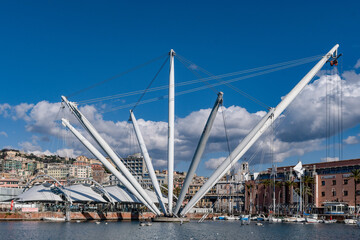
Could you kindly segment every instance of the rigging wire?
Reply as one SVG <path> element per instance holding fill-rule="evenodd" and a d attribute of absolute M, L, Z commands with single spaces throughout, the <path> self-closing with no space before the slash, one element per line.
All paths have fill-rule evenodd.
<path fill-rule="evenodd" d="M 199 79 L 197 79 L 175 84 L 176 87 L 184 86 L 194 84 L 205 81 L 212 80 L 218 78 L 222 78 L 229 77 L 246 73 L 259 71 L 264 69 L 278 67 L 275 71 L 281 70 L 315 61 L 320 57 L 318 55 L 313 57 L 305 58 L 297 60 L 294 60 L 277 64 L 270 65 L 236 72 L 230 73 Z M 79 104 L 86 104 L 109 100 L 140 94 L 145 90 L 138 90 L 134 91 L 125 93 L 90 99 L 76 102 Z M 257 76 L 262 75 L 261 73 L 267 74 L 274 71 L 265 71 L 255 74 L 257 75 L 244 76 L 241 78 L 235 78 L 235 81 L 237 81 Z M 165 85 L 161 86 L 148 89 L 147 92 L 151 92 L 156 91 L 167 89 L 169 85 Z M 285 66 L 288 65 L 288 67 Z"/>
<path fill-rule="evenodd" d="M 198 80 L 200 80 L 204 82 L 204 83 L 208 85 L 211 90 L 214 91 L 215 94 L 217 94 L 220 92 L 212 86 L 213 85 L 209 83 L 209 82 L 205 80 L 196 72 L 190 67 L 192 65 L 189 65 L 189 66 L 185 64 L 185 62 L 182 57 L 178 56 L 175 57 L 179 60 L 180 64 L 181 63 L 191 72 L 196 76 L 198 77 Z"/>
<path fill-rule="evenodd" d="M 169 58 L 169 56 L 168 56 L 163 63 L 160 68 L 157 72 L 154 77 L 149 84 L 140 97 L 131 110 L 133 113 L 133 111 L 139 103 L 146 93 L 147 91 L 151 86 L 161 71 L 165 65 Z"/>
<path fill-rule="evenodd" d="M 223 85 L 226 83 L 230 83 L 250 78 L 266 74 L 285 69 L 300 65 L 307 63 L 308 62 L 301 62 L 303 63 L 298 63 L 286 66 L 280 67 L 249 75 L 236 78 L 213 84 L 212 86 L 216 86 Z M 183 95 L 194 92 L 203 90 L 207 88 L 207 86 L 203 86 L 195 88 L 176 93 L 175 95 L 178 96 Z M 142 101 L 139 102 L 138 105 L 152 102 L 160 100 L 165 99 L 169 96 L 168 95 L 164 95 L 162 96 Z M 113 108 L 107 111 L 102 112 L 104 113 L 110 112 L 130 107 L 134 105 L 134 103 L 129 103 L 131 104 L 128 104 Z"/>
<path fill-rule="evenodd" d="M 94 84 L 88 87 L 84 88 L 72 93 L 71 94 L 67 96 L 69 98 L 96 87 L 108 82 L 125 75 L 129 73 L 139 69 L 162 58 L 168 54 L 163 54 L 146 62 L 138 65 L 120 73 L 116 75 L 101 81 Z"/>
<path fill-rule="evenodd" d="M 259 105 L 267 109 L 270 109 L 270 107 L 263 103 L 259 100 L 247 93 L 230 84 L 231 83 L 224 83 L 225 85 L 249 99 Z M 206 74 L 214 78 L 219 82 L 224 82 L 222 79 L 209 72 L 201 67 L 186 59 L 180 56 L 177 57 L 182 58 L 190 64 L 190 66 L 194 65 L 197 68 Z"/>

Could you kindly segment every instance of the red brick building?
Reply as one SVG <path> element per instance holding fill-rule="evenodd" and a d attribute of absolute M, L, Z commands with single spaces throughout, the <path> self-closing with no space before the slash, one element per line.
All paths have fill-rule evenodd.
<path fill-rule="evenodd" d="M 355 169 L 360 169 L 360 159 L 354 159 L 350 160 L 346 160 L 330 162 L 325 162 L 310 164 L 303 164 L 305 171 L 303 189 L 303 198 L 305 209 L 316 208 L 322 208 L 325 202 L 340 202 L 348 204 L 348 206 L 355 206 L 355 184 L 354 180 L 351 176 L 351 171 Z M 268 212 L 273 210 L 273 197 L 274 181 L 271 175 L 271 168 L 259 174 L 257 180 L 251 180 L 246 182 L 245 191 L 245 210 L 252 213 L 261 212 Z M 299 200 L 299 181 L 295 176 L 293 169 L 294 166 L 277 167 L 277 175 L 275 179 L 275 202 L 277 211 L 281 211 L 288 212 L 297 207 Z M 356 205 L 360 205 L 360 183 L 357 183 L 357 187 L 356 196 L 357 196 Z"/>

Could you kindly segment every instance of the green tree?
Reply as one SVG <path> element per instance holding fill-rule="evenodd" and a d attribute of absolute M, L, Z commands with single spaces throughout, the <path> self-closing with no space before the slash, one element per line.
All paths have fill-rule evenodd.
<path fill-rule="evenodd" d="M 284 182 L 282 181 L 276 181 L 275 186 L 279 188 L 278 197 L 278 204 L 282 203 L 281 202 L 281 198 L 282 188 L 284 184 Z"/>
<path fill-rule="evenodd" d="M 267 194 L 269 186 L 271 186 L 272 182 L 271 180 L 267 179 L 266 179 L 262 181 L 262 183 L 264 187 L 264 193 L 265 191 L 264 196 L 264 207 L 265 207 L 267 196 Z M 267 206 L 266 209 L 268 209 Z"/>
<path fill-rule="evenodd" d="M 305 203 L 305 207 L 309 202 L 309 196 L 313 196 L 313 191 L 312 193 L 313 185 L 315 182 L 313 177 L 309 176 L 304 176 L 303 181 L 303 191 Z"/>
<path fill-rule="evenodd" d="M 161 187 L 161 190 L 162 194 L 166 196 L 167 194 L 168 196 L 168 192 L 167 188 L 168 190 L 168 185 L 167 184 L 163 184 Z"/>
<path fill-rule="evenodd" d="M 182 190 L 178 187 L 174 188 L 173 192 L 176 197 L 178 197 L 181 191 Z"/>

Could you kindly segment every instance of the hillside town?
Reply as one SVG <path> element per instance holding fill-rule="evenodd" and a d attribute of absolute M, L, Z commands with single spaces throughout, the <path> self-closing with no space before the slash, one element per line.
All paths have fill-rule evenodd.
<path fill-rule="evenodd" d="M 192 212 L 202 213 L 253 214 L 267 214 L 276 213 L 285 215 L 296 213 L 302 196 L 305 211 L 323 214 L 352 214 L 356 212 L 355 203 L 357 207 L 360 202 L 360 190 L 358 186 L 360 175 L 354 174 L 360 170 L 360 159 L 317 163 L 304 165 L 305 172 L 303 178 L 302 193 L 300 197 L 300 182 L 294 173 L 293 166 L 280 167 L 276 168 L 274 178 L 274 169 L 268 169 L 259 173 L 250 173 L 248 163 L 244 161 L 239 168 L 228 173 L 201 199 Z M 5 202 L 15 198 L 26 189 L 37 184 L 71 185 L 77 183 L 95 183 L 102 186 L 122 185 L 112 174 L 108 172 L 98 160 L 82 156 L 75 158 L 66 158 L 57 156 L 37 155 L 11 149 L 2 149 L 0 153 L 0 166 L 1 176 L 0 180 L 1 202 Z M 151 181 L 143 158 L 140 153 L 121 159 L 145 189 L 152 189 Z M 189 188 L 184 203 L 188 202 L 208 178 L 201 176 L 196 176 Z M 174 172 L 174 195 L 178 196 L 186 176 L 186 172 Z M 164 194 L 167 194 L 167 171 L 155 170 L 156 176 Z"/>

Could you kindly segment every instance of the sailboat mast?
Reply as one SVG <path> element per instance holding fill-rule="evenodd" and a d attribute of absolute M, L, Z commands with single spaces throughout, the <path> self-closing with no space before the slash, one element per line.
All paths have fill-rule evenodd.
<path fill-rule="evenodd" d="M 173 207 L 173 183 L 174 161 L 174 107 L 175 103 L 174 74 L 174 59 L 175 53 L 173 49 L 171 49 L 169 54 L 170 56 L 170 61 L 169 84 L 169 88 L 168 109 L 169 107 L 168 114 L 168 209 L 169 215 L 172 215 L 173 211 L 172 209 Z"/>
<path fill-rule="evenodd" d="M 300 214 L 302 214 L 302 176 L 300 176 Z"/>
<path fill-rule="evenodd" d="M 276 181 L 275 174 L 274 175 L 274 181 L 273 185 L 274 183 L 273 190 L 273 212 L 275 216 L 276 210 L 276 206 L 275 208 L 276 203 L 275 192 L 275 185 Z"/>

